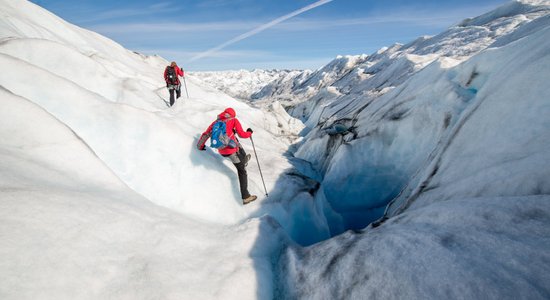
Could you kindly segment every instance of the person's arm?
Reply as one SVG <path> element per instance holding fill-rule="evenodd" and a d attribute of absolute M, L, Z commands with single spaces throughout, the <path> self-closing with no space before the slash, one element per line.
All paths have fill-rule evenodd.
<path fill-rule="evenodd" d="M 244 131 L 240 123 L 237 119 L 235 119 L 235 123 L 234 128 L 239 136 L 242 138 L 250 138 L 250 137 L 252 134 L 252 132 L 250 132 Z"/>
<path fill-rule="evenodd" d="M 200 137 L 197 143 L 197 148 L 202 151 L 205 150 L 205 145 L 207 141 L 210 137 L 210 134 L 203 133 Z"/>
<path fill-rule="evenodd" d="M 184 77 L 184 72 L 182 68 L 178 67 L 177 68 L 176 72 L 180 77 Z"/>
<path fill-rule="evenodd" d="M 203 132 L 199 139 L 197 143 L 197 146 L 198 150 L 205 150 L 205 145 L 207 141 L 211 136 L 211 134 L 212 128 L 215 122 L 213 122 L 207 129 L 205 132 Z"/>

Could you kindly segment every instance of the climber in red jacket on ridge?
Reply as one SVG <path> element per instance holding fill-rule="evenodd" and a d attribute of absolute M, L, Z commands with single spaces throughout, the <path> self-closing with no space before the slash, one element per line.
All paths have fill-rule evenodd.
<path fill-rule="evenodd" d="M 176 99 L 181 96 L 181 83 L 178 76 L 184 77 L 184 72 L 181 68 L 177 66 L 176 62 L 171 62 L 171 64 L 165 68 L 164 75 L 165 82 L 170 94 L 170 106 L 174 106 L 173 105 L 175 101 L 174 96 L 174 90 L 176 93 Z"/>

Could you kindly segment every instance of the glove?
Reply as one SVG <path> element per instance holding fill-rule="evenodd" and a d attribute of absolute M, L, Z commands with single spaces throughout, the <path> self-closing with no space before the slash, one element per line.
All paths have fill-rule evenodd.
<path fill-rule="evenodd" d="M 249 128 L 245 131 L 252 133 L 253 133 L 253 130 L 250 128 Z"/>

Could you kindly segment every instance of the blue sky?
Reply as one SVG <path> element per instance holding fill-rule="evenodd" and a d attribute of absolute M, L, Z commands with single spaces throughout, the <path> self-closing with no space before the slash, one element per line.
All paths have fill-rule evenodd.
<path fill-rule="evenodd" d="M 389 46 L 395 43 L 407 43 L 420 36 L 436 34 L 468 17 L 474 17 L 504 4 L 507 0 L 325 0 L 212 0 L 197 1 L 185 0 L 161 1 L 139 0 L 130 1 L 91 0 L 68 1 L 64 0 L 32 0 L 37 4 L 74 24 L 95 31 L 112 39 L 129 49 L 146 54 L 158 54 L 170 61 L 175 60 L 188 71 L 252 69 L 256 68 L 267 69 L 316 69 L 326 64 L 338 55 L 370 54 L 385 46 Z M 255 29 L 313 4 L 317 6 L 255 33 Z M 207 52 L 232 40 L 227 46 L 216 51 Z M 242 35 L 252 31 L 250 35 Z"/>

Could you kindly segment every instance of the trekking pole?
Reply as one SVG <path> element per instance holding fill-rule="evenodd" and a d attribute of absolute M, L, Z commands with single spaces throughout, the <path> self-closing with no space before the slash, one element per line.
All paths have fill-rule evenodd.
<path fill-rule="evenodd" d="M 185 77 L 184 75 L 183 79 L 186 92 L 187 98 L 189 98 L 187 87 Z"/>
<path fill-rule="evenodd" d="M 252 136 L 250 136 L 250 137 L 252 144 L 255 155 L 259 170 L 261 177 L 265 192 L 266 197 L 268 197 L 268 193 L 266 188 L 263 176 L 259 162 L 256 151 L 253 140 Z"/>

